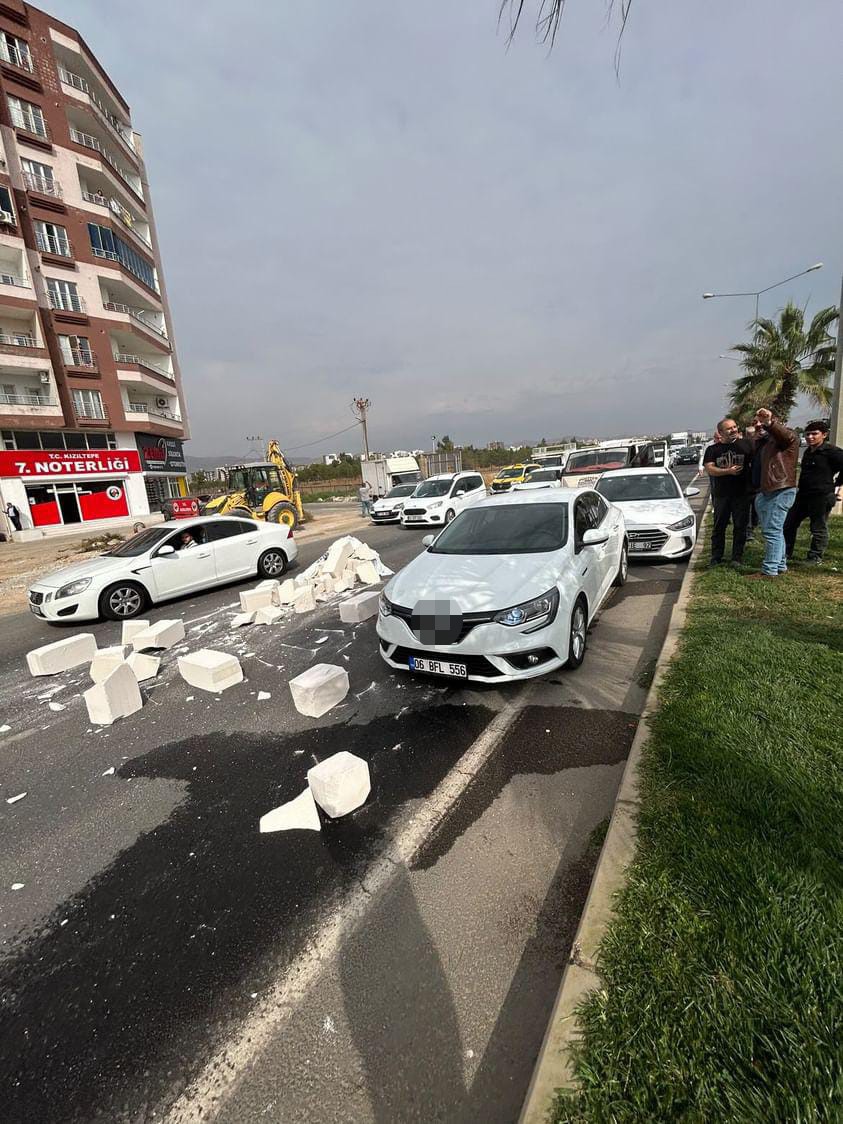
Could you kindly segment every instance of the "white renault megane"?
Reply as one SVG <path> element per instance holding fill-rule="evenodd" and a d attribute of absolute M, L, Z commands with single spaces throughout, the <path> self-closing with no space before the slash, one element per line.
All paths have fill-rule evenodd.
<path fill-rule="evenodd" d="M 576 669 L 584 659 L 588 626 L 613 584 L 622 585 L 627 575 L 627 543 L 623 514 L 592 490 L 549 490 L 509 493 L 482 501 L 461 512 L 436 538 L 425 538 L 426 550 L 389 581 L 381 598 L 377 628 L 382 658 L 393 668 L 498 684 L 538 676 L 565 665 Z"/>

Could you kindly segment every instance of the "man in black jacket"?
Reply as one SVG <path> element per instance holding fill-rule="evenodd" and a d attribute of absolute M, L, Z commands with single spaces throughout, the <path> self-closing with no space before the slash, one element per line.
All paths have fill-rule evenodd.
<path fill-rule="evenodd" d="M 785 520 L 784 531 L 787 558 L 792 559 L 798 528 L 807 517 L 810 521 L 811 541 L 806 560 L 814 564 L 820 564 L 829 539 L 827 521 L 843 483 L 843 450 L 827 442 L 829 425 L 825 420 L 810 421 L 804 431 L 807 447 L 802 458 L 796 499 Z"/>
<path fill-rule="evenodd" d="M 706 448 L 703 457 L 704 470 L 711 480 L 714 514 L 711 542 L 711 565 L 719 565 L 723 560 L 726 530 L 731 520 L 732 526 L 732 565 L 741 565 L 748 529 L 753 444 L 742 437 L 734 418 L 725 418 L 717 425 L 716 440 Z"/>

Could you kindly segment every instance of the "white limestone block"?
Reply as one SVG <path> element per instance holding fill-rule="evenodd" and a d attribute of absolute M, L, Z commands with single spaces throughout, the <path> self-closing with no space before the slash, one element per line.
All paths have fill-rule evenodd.
<path fill-rule="evenodd" d="M 289 685 L 296 708 L 300 713 L 310 717 L 318 718 L 344 699 L 349 689 L 348 675 L 344 668 L 328 664 L 316 664 L 290 681 Z"/>
<path fill-rule="evenodd" d="M 247 590 L 240 593 L 240 603 L 242 612 L 252 612 L 258 609 L 272 605 L 273 601 L 273 594 L 272 589 L 256 587 L 255 589 Z"/>
<path fill-rule="evenodd" d="M 161 620 L 132 638 L 132 646 L 135 651 L 142 651 L 150 649 L 168 649 L 185 639 L 184 622 L 180 619 Z"/>
<path fill-rule="evenodd" d="M 329 549 L 321 571 L 335 577 L 339 577 L 353 554 L 354 544 L 347 537 L 336 540 Z"/>
<path fill-rule="evenodd" d="M 339 608 L 341 621 L 348 623 L 359 623 L 377 615 L 380 596 L 379 591 L 367 591 L 356 595 L 342 602 Z"/>
<path fill-rule="evenodd" d="M 128 656 L 126 662 L 135 674 L 138 681 L 142 682 L 156 677 L 159 670 L 161 661 L 160 657 L 138 652 L 134 652 Z"/>
<path fill-rule="evenodd" d="M 284 605 L 291 605 L 294 599 L 296 591 L 296 582 L 292 579 L 287 579 L 280 584 L 279 595 L 279 604 Z"/>
<path fill-rule="evenodd" d="M 318 811 L 310 788 L 306 788 L 298 797 L 274 809 L 262 816 L 259 822 L 259 831 L 263 833 L 292 830 L 321 830 L 321 823 Z"/>
<path fill-rule="evenodd" d="M 236 628 L 245 626 L 254 623 L 257 611 L 250 612 L 242 612 L 236 615 L 232 618 L 231 625 L 232 628 Z"/>
<path fill-rule="evenodd" d="M 131 645 L 134 637 L 150 627 L 150 621 L 145 619 L 135 619 L 122 622 L 121 644 L 125 645 Z"/>
<path fill-rule="evenodd" d="M 83 695 L 86 705 L 90 722 L 99 725 L 110 725 L 119 718 L 126 717 L 140 710 L 143 704 L 137 678 L 127 662 L 120 664 L 103 680 L 85 691 Z"/>
<path fill-rule="evenodd" d="M 300 613 L 311 611 L 316 607 L 315 597 L 311 586 L 304 586 L 296 592 L 295 599 L 293 603 L 294 611 Z"/>
<path fill-rule="evenodd" d="M 96 654 L 97 650 L 96 640 L 93 634 L 80 633 L 40 647 L 28 652 L 26 658 L 28 668 L 32 676 L 54 675 L 90 663 Z"/>
<path fill-rule="evenodd" d="M 361 583 L 369 585 L 378 583 L 381 579 L 377 569 L 374 563 L 370 561 L 364 561 L 355 565 L 355 573 L 357 578 Z"/>
<path fill-rule="evenodd" d="M 211 692 L 220 692 L 242 681 L 244 677 L 241 665 L 236 657 L 224 652 L 208 649 L 202 649 L 194 653 L 178 658 L 178 670 L 184 680 L 194 687 Z"/>
<path fill-rule="evenodd" d="M 376 551 L 372 549 L 369 545 L 361 542 L 354 550 L 352 556 L 354 560 L 361 561 L 366 560 L 375 562 L 379 557 Z"/>
<path fill-rule="evenodd" d="M 366 761 L 345 750 L 335 754 L 308 770 L 307 779 L 315 801 L 331 819 L 349 814 L 364 803 L 371 790 L 370 772 Z"/>
<path fill-rule="evenodd" d="M 271 625 L 284 616 L 283 610 L 279 607 L 272 605 L 273 606 L 264 607 L 256 611 L 254 619 L 254 623 L 258 625 Z"/>
<path fill-rule="evenodd" d="M 125 661 L 131 650 L 130 645 L 119 645 L 98 649 L 91 663 L 89 670 L 90 677 L 94 683 L 100 683 L 105 679 L 121 664 Z"/>
<path fill-rule="evenodd" d="M 276 606 L 280 604 L 280 582 L 275 579 L 266 579 L 255 586 L 256 590 L 269 590 L 272 598 L 272 605 Z"/>

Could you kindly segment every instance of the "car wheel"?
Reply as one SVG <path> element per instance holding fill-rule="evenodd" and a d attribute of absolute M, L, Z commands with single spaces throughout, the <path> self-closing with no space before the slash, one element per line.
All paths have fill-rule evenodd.
<path fill-rule="evenodd" d="M 129 581 L 116 583 L 106 588 L 100 595 L 99 604 L 100 615 L 105 619 L 122 621 L 138 616 L 144 609 L 148 602 L 148 596 L 145 589 L 136 583 Z"/>
<path fill-rule="evenodd" d="M 572 671 L 582 664 L 585 655 L 587 640 L 587 614 L 585 601 L 581 598 L 576 602 L 572 612 L 569 637 L 569 655 L 565 666 Z"/>
<path fill-rule="evenodd" d="M 448 509 L 445 516 L 445 525 L 449 524 L 455 517 L 456 512 L 452 509 Z"/>
<path fill-rule="evenodd" d="M 628 574 L 628 547 L 626 542 L 623 543 L 622 550 L 618 570 L 614 580 L 613 585 L 617 587 L 622 587 L 626 582 Z"/>
<path fill-rule="evenodd" d="M 277 578 L 284 574 L 287 568 L 287 560 L 286 556 L 282 550 L 275 548 L 270 548 L 262 553 L 258 562 L 258 574 L 265 578 Z"/>

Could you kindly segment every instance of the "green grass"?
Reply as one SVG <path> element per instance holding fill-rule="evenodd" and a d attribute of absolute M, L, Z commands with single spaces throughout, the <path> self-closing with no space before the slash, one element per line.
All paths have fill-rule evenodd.
<path fill-rule="evenodd" d="M 832 520 L 832 542 L 823 567 L 796 566 L 778 582 L 752 582 L 725 566 L 699 575 L 681 648 L 664 683 L 644 758 L 638 850 L 602 948 L 599 967 L 605 985 L 581 1006 L 582 1041 L 575 1055 L 577 1090 L 559 1094 L 553 1121 L 809 1122 L 843 1120 L 843 869 L 840 838 L 843 831 L 843 519 Z M 757 567 L 762 550 L 752 544 L 746 558 Z M 807 535 L 797 543 L 797 555 L 804 557 Z"/>

